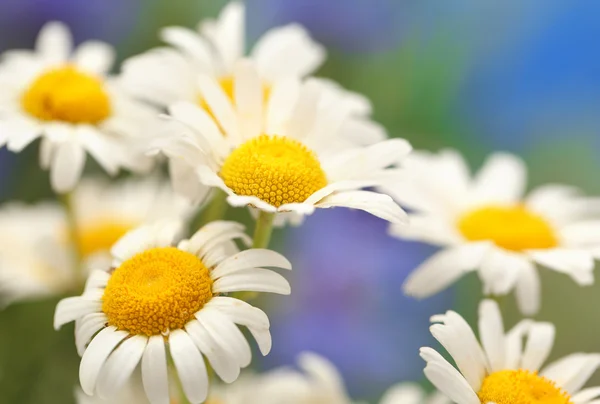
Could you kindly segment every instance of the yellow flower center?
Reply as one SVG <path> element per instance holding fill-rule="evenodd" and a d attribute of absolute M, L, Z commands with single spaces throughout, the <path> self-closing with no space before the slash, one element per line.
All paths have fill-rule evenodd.
<path fill-rule="evenodd" d="M 137 225 L 136 223 L 112 220 L 98 220 L 84 226 L 79 230 L 78 237 L 78 242 L 79 252 L 85 257 L 100 252 L 109 251 L 112 246 L 123 236 Z"/>
<path fill-rule="evenodd" d="M 478 394 L 480 400 L 482 404 L 486 404 L 490 402 L 498 404 L 572 404 L 570 396 L 558 387 L 552 381 L 540 376 L 536 372 L 532 372 L 525 370 L 503 370 L 491 374 L 484 379 L 482 386 Z"/>
<path fill-rule="evenodd" d="M 495 206 L 486 206 L 467 213 L 459 219 L 458 228 L 466 239 L 472 241 L 491 240 L 498 246 L 508 250 L 519 251 L 530 249 L 545 249 L 557 246 L 558 240 L 552 227 L 545 219 L 521 205 L 511 207 Z"/>
<path fill-rule="evenodd" d="M 160 247 L 144 251 L 123 262 L 113 273 L 104 292 L 102 310 L 107 315 L 109 324 L 133 334 L 150 335 L 164 334 L 170 330 L 182 328 L 212 297 L 212 281 L 207 268 L 197 256 L 173 247 Z"/>
<path fill-rule="evenodd" d="M 32 116 L 44 121 L 62 121 L 72 123 L 83 123 L 96 124 L 111 116 L 111 105 L 109 97 L 104 88 L 103 83 L 100 79 L 76 69 L 73 65 L 60 68 L 50 70 L 38 77 L 22 95 L 21 102 L 23 109 Z"/>
<path fill-rule="evenodd" d="M 224 162 L 220 174 L 226 185 L 238 195 L 249 196 L 255 196 L 276 207 L 289 203 L 299 203 L 303 202 L 316 191 L 327 185 L 327 179 L 318 159 L 313 152 L 297 141 L 286 137 L 262 135 L 246 142 L 233 151 Z"/>

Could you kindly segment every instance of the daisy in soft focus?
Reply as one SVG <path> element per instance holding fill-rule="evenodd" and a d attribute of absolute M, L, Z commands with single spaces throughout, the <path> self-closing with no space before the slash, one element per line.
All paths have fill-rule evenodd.
<path fill-rule="evenodd" d="M 73 50 L 72 37 L 67 27 L 57 21 L 45 25 L 40 32 L 34 50 L 15 50 L 4 53 L 0 67 L 0 144 L 6 144 L 11 151 L 19 152 L 40 136 L 40 163 L 43 168 L 50 169 L 50 178 L 53 189 L 60 193 L 69 192 L 77 183 L 84 168 L 87 152 L 112 176 L 122 167 L 137 170 L 148 169 L 150 161 L 133 142 L 146 134 L 145 129 L 155 118 L 156 113 L 148 107 L 126 95 L 107 74 L 113 64 L 114 50 L 107 44 L 96 41 L 84 42 Z"/>
<path fill-rule="evenodd" d="M 536 314 L 540 305 L 540 280 L 535 264 L 569 275 L 578 285 L 590 285 L 593 281 L 594 257 L 600 257 L 600 222 L 597 218 L 600 211 L 600 200 L 583 196 L 573 187 L 558 185 L 541 186 L 524 197 L 526 182 L 526 168 L 522 160 L 514 155 L 499 153 L 490 156 L 473 179 L 470 175 L 465 160 L 455 151 L 444 151 L 434 154 L 419 152 L 411 154 L 405 163 L 406 179 L 383 189 L 411 211 L 409 227 L 391 226 L 391 234 L 403 238 L 423 241 L 446 247 L 419 266 L 407 279 L 404 285 L 405 293 L 420 298 L 432 295 L 447 287 L 467 272 L 477 270 L 486 295 L 505 295 L 514 289 L 520 310 L 527 315 Z"/>
<path fill-rule="evenodd" d="M 73 273 L 74 262 L 69 250 L 65 248 L 56 231 L 66 224 L 65 214 L 61 206 L 51 203 L 41 203 L 36 205 L 14 204 L 4 205 L 0 210 L 0 306 L 4 306 L 17 301 L 37 299 L 56 294 L 74 287 L 76 282 Z"/>
<path fill-rule="evenodd" d="M 246 55 L 245 5 L 240 2 L 231 2 L 221 12 L 216 20 L 209 19 L 200 22 L 197 31 L 182 27 L 168 27 L 161 30 L 161 37 L 170 47 L 157 48 L 124 61 L 122 72 L 123 86 L 138 97 L 159 106 L 166 107 L 174 102 L 185 101 L 199 104 L 206 108 L 211 108 L 205 98 L 205 90 L 198 80 L 198 76 L 207 75 L 216 81 L 226 96 L 233 99 L 234 85 L 234 70 L 236 63 Z M 282 27 L 271 29 L 260 38 L 249 55 L 259 70 L 261 93 L 264 98 L 268 98 L 270 86 L 281 78 L 290 77 L 303 77 L 315 71 L 325 59 L 325 51 L 322 46 L 312 41 L 305 29 L 295 23 Z"/>
<path fill-rule="evenodd" d="M 192 213 L 191 206 L 181 197 L 173 193 L 169 185 L 156 178 L 126 180 L 112 183 L 99 179 L 89 178 L 83 180 L 72 194 L 71 203 L 73 218 L 76 227 L 75 232 L 70 231 L 67 215 L 62 206 L 48 202 L 35 205 L 8 205 L 0 210 L 0 239 L 4 240 L 0 245 L 0 301 L 5 305 L 14 301 L 29 300 L 76 290 L 81 287 L 89 268 L 109 268 L 112 262 L 110 248 L 127 232 L 139 226 L 159 220 L 187 218 Z"/>
<path fill-rule="evenodd" d="M 144 390 L 151 403 L 169 404 L 169 377 L 177 377 L 188 400 L 193 403 L 201 403 L 206 399 L 209 387 L 204 357 L 222 380 L 229 383 L 237 379 L 241 368 L 248 366 L 251 360 L 250 346 L 237 325 L 246 326 L 257 342 L 262 355 L 266 355 L 271 347 L 268 318 L 264 312 L 241 300 L 223 294 L 244 291 L 290 294 L 290 286 L 282 276 L 266 267 L 292 269 L 289 261 L 276 252 L 263 249 L 251 249 L 240 252 L 233 240 L 249 241 L 241 225 L 233 222 L 214 222 L 203 227 L 190 238 L 173 245 L 181 226 L 178 222 L 163 222 L 152 225 L 143 226 L 128 233 L 113 247 L 114 271 L 95 270 L 91 273 L 82 296 L 64 299 L 57 305 L 55 316 L 55 329 L 74 320 L 76 347 L 82 357 L 79 376 L 82 389 L 86 394 L 108 399 L 116 396 L 140 363 Z M 173 363 L 175 371 L 169 371 L 168 361 Z"/>
<path fill-rule="evenodd" d="M 600 354 L 577 353 L 567 356 L 548 365 L 541 369 L 553 346 L 555 330 L 551 323 L 523 320 L 506 334 L 497 303 L 491 300 L 483 300 L 479 307 L 479 343 L 471 328 L 461 316 L 452 311 L 433 317 L 432 334 L 446 349 L 456 364 L 458 370 L 432 348 L 421 348 L 421 356 L 426 362 L 425 375 L 438 389 L 458 404 L 531 404 L 542 403 L 565 404 L 587 404 L 596 403 L 596 398 L 600 396 L 600 387 L 581 389 L 600 365 Z"/>
<path fill-rule="evenodd" d="M 439 392 L 435 392 L 428 395 L 423 388 L 416 383 L 401 383 L 391 387 L 384 395 L 379 404 L 451 404 L 451 401 L 446 396 Z"/>
<path fill-rule="evenodd" d="M 315 208 L 346 207 L 360 209 L 394 223 L 402 223 L 406 215 L 389 196 L 377 192 L 361 190 L 366 187 L 376 186 L 399 176 L 401 171 L 394 164 L 412 149 L 404 139 L 391 139 L 368 146 L 348 148 L 334 152 L 330 146 L 345 136 L 342 131 L 345 115 L 332 106 L 326 109 L 318 107 L 322 92 L 318 86 L 293 80 L 281 81 L 273 87 L 270 102 L 263 108 L 259 75 L 252 62 L 245 60 L 237 63 L 234 74 L 234 98 L 230 101 L 215 80 L 205 76 L 200 79 L 206 98 L 216 119 L 197 105 L 189 103 L 175 103 L 168 108 L 172 120 L 165 123 L 164 135 L 154 143 L 154 152 L 162 152 L 172 161 L 178 161 L 181 170 L 171 172 L 174 189 L 184 190 L 189 198 L 199 200 L 212 188 L 217 188 L 227 193 L 227 201 L 234 206 L 250 206 L 267 213 L 292 212 L 298 215 L 311 214 Z"/>

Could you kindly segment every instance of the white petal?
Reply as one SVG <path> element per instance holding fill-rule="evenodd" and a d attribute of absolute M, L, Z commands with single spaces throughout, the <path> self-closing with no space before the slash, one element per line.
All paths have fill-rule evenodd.
<path fill-rule="evenodd" d="M 136 335 L 127 339 L 113 351 L 102 368 L 97 380 L 97 393 L 99 397 L 107 399 L 114 398 L 129 378 L 141 359 L 148 341 L 147 336 Z"/>
<path fill-rule="evenodd" d="M 245 8 L 243 2 L 233 1 L 226 5 L 220 13 L 217 21 L 204 22 L 201 26 L 202 33 L 210 39 L 217 50 L 224 66 L 225 71 L 223 73 L 228 73 L 236 60 L 243 56 L 245 41 Z"/>
<path fill-rule="evenodd" d="M 291 289 L 287 280 L 279 274 L 271 270 L 259 268 L 251 268 L 249 269 L 244 269 L 218 279 L 213 284 L 213 290 L 217 293 L 225 293 L 243 291 L 250 291 L 272 293 L 287 295 L 291 294 Z"/>
<path fill-rule="evenodd" d="M 106 286 L 111 275 L 107 272 L 103 270 L 93 270 L 88 277 L 85 286 L 85 290 L 92 289 L 107 287 Z"/>
<path fill-rule="evenodd" d="M 19 153 L 35 140 L 42 135 L 42 128 L 39 127 L 28 122 L 3 122 L 0 128 L 0 133 L 6 133 L 8 137 L 7 149 L 15 153 Z"/>
<path fill-rule="evenodd" d="M 593 278 L 594 261 L 590 252 L 582 250 L 574 250 L 570 249 L 556 248 L 557 249 L 529 251 L 529 255 L 538 263 L 556 271 L 564 273 L 568 275 L 580 285 L 589 285 L 593 283 Z"/>
<path fill-rule="evenodd" d="M 114 63 L 115 55 L 114 49 L 109 45 L 103 42 L 97 41 L 87 41 L 78 46 L 73 56 L 73 61 L 78 67 L 96 74 L 102 75 L 108 72 Z"/>
<path fill-rule="evenodd" d="M 593 387 L 582 390 L 570 398 L 574 404 L 588 404 L 592 400 L 600 396 L 600 387 Z"/>
<path fill-rule="evenodd" d="M 406 294 L 412 296 L 419 298 L 424 298 L 432 295 L 446 288 L 464 274 L 475 269 L 480 265 L 484 255 L 489 247 L 487 243 L 473 243 L 449 248 L 438 252 L 428 259 L 413 271 L 404 282 L 403 289 Z"/>
<path fill-rule="evenodd" d="M 526 168 L 523 161 L 517 156 L 505 153 L 495 153 L 487 158 L 483 166 L 479 171 L 475 179 L 474 190 L 477 199 L 482 203 L 488 202 L 503 203 L 514 203 L 520 200 L 524 192 L 526 181 Z"/>
<path fill-rule="evenodd" d="M 516 369 L 520 368 L 523 346 L 523 336 L 527 333 L 532 322 L 529 320 L 522 320 L 507 333 L 505 340 L 505 352 L 504 369 Z"/>
<path fill-rule="evenodd" d="M 249 249 L 236 254 L 222 261 L 211 273 L 212 278 L 215 279 L 226 276 L 241 270 L 258 267 L 274 267 L 288 270 L 292 270 L 292 264 L 282 255 L 274 251 L 266 249 Z"/>
<path fill-rule="evenodd" d="M 82 174 L 85 163 L 86 155 L 85 150 L 79 145 L 72 142 L 65 142 L 57 147 L 51 168 L 50 178 L 52 186 L 55 192 L 62 193 L 68 192 L 74 188 Z"/>
<path fill-rule="evenodd" d="M 225 314 L 235 323 L 249 327 L 256 328 L 263 328 L 268 329 L 270 325 L 267 315 L 261 310 L 242 300 L 231 297 L 221 296 L 215 296 L 205 305 L 208 307 L 213 307 Z"/>
<path fill-rule="evenodd" d="M 555 328 L 551 323 L 540 323 L 533 323 L 530 327 L 527 342 L 521 360 L 521 368 L 533 371 L 538 371 L 549 355 L 554 342 Z"/>
<path fill-rule="evenodd" d="M 142 377 L 144 389 L 149 400 L 153 404 L 170 404 L 169 387 L 167 365 L 167 360 L 164 340 L 162 335 L 155 335 L 150 337 L 142 358 Z"/>
<path fill-rule="evenodd" d="M 363 210 L 373 215 L 395 224 L 407 224 L 407 215 L 389 196 L 369 191 L 348 191 L 331 194 L 314 205 L 319 208 L 344 207 Z"/>
<path fill-rule="evenodd" d="M 194 203 L 200 205 L 205 199 L 210 192 L 210 188 L 201 183 L 193 167 L 190 166 L 184 161 L 175 158 L 169 160 L 169 175 L 171 180 L 171 184 L 174 191 Z"/>
<path fill-rule="evenodd" d="M 266 110 L 266 133 L 280 133 L 286 127 L 300 92 L 301 84 L 300 80 L 289 77 L 285 78 L 287 79 L 279 80 L 272 85 L 270 95 L 267 101 Z"/>
<path fill-rule="evenodd" d="M 239 139 L 238 122 L 232 105 L 228 97 L 216 81 L 210 77 L 202 75 L 198 77 L 198 85 L 202 95 L 222 128 L 231 139 Z"/>
<path fill-rule="evenodd" d="M 36 50 L 48 61 L 52 63 L 60 63 L 65 61 L 69 58 L 72 48 L 72 36 L 67 26 L 60 22 L 49 22 L 43 26 L 38 36 L 35 46 Z"/>
<path fill-rule="evenodd" d="M 192 320 L 186 324 L 185 328 L 190 337 L 201 352 L 206 356 L 212 367 L 220 378 L 227 383 L 231 383 L 239 377 L 240 369 L 236 361 L 221 345 L 216 342 L 210 334 L 199 321 Z"/>
<path fill-rule="evenodd" d="M 492 300 L 483 300 L 479 306 L 479 332 L 482 345 L 486 353 L 489 363 L 492 372 L 504 369 L 505 353 L 504 326 L 498 304 Z"/>
<path fill-rule="evenodd" d="M 458 404 L 480 404 L 480 401 L 475 393 L 463 376 L 434 350 L 426 347 L 420 350 L 421 357 L 427 361 L 427 365 L 424 372 L 429 381 L 439 390 L 445 394 L 454 402 Z"/>
<path fill-rule="evenodd" d="M 174 362 L 180 382 L 187 398 L 193 403 L 203 403 L 208 394 L 208 379 L 204 359 L 190 337 L 185 331 L 179 329 L 173 331 L 169 336 L 169 340 L 170 352 Z"/>
<path fill-rule="evenodd" d="M 483 260 L 479 271 L 479 275 L 482 281 L 485 294 L 504 295 L 513 289 L 522 271 L 529 269 L 533 265 L 529 260 L 527 256 L 498 248 L 493 248 L 488 251 Z"/>
<path fill-rule="evenodd" d="M 239 366 L 244 367 L 249 366 L 251 359 L 251 350 L 247 340 L 237 326 L 226 316 L 221 313 L 217 310 L 207 308 L 195 314 L 197 319 L 211 335 L 225 350 L 233 352 Z"/>
<path fill-rule="evenodd" d="M 62 300 L 58 303 L 55 311 L 54 322 L 54 327 L 57 331 L 62 325 L 74 321 L 84 316 L 101 310 L 102 304 L 101 300 L 93 300 L 80 297 L 70 297 Z"/>
<path fill-rule="evenodd" d="M 315 124 L 315 120 L 317 115 L 319 90 L 313 86 L 305 84 L 300 88 L 300 93 L 295 105 L 288 123 L 288 129 L 286 136 L 301 140 L 302 139 L 309 135 Z"/>
<path fill-rule="evenodd" d="M 391 225 L 389 229 L 390 235 L 403 239 L 413 240 L 425 242 L 431 244 L 443 246 L 459 244 L 463 241 L 463 238 L 457 230 L 455 225 L 445 218 L 430 214 L 419 214 L 411 213 L 408 218 L 408 225 Z"/>
<path fill-rule="evenodd" d="M 312 73 L 323 63 L 325 56 L 325 50 L 323 46 L 311 40 L 307 31 L 301 26 L 297 24 L 289 24 L 282 27 L 273 28 L 263 35 L 256 44 L 252 52 L 253 59 L 255 60 L 261 71 L 262 75 L 272 80 L 287 75 L 299 77 Z"/>
<path fill-rule="evenodd" d="M 107 359 L 115 347 L 124 339 L 129 335 L 126 331 L 117 331 L 115 326 L 111 326 L 104 329 L 93 338 L 84 353 L 80 364 L 79 375 L 81 386 L 84 392 L 89 395 L 93 396 L 98 376 Z"/>
<path fill-rule="evenodd" d="M 555 381 L 557 385 L 565 390 L 570 394 L 575 394 L 587 381 L 595 371 L 600 364 L 600 355 L 596 354 L 591 354 L 577 353 L 565 357 L 554 362 L 547 366 L 541 373 L 541 375 L 551 380 Z"/>
<path fill-rule="evenodd" d="M 97 332 L 106 326 L 108 319 L 104 313 L 92 313 L 84 316 L 75 331 L 75 339 L 77 351 L 80 356 L 84 353 L 87 344 Z"/>
<path fill-rule="evenodd" d="M 530 316 L 535 314 L 539 311 L 541 296 L 541 291 L 540 278 L 537 269 L 531 266 L 522 269 L 516 284 L 515 293 L 518 306 L 521 312 L 525 315 Z"/>
<path fill-rule="evenodd" d="M 205 246 L 215 238 L 219 238 L 224 235 L 230 235 L 232 241 L 238 233 L 245 229 L 245 227 L 237 222 L 229 221 L 214 221 L 204 226 L 194 233 L 188 241 L 186 250 L 195 254 L 206 249 L 205 254 L 209 249 Z"/>
<path fill-rule="evenodd" d="M 472 330 L 468 324 L 461 316 L 454 312 L 450 311 L 446 313 L 444 324 L 434 324 L 429 328 L 432 334 L 444 347 L 452 357 L 463 375 L 473 389 L 477 390 L 480 388 L 486 373 L 487 364 L 485 356 Z"/>
<path fill-rule="evenodd" d="M 258 73 L 251 62 L 247 60 L 241 60 L 236 64 L 234 72 L 234 96 L 242 139 L 246 140 L 258 136 L 263 130 L 262 124 L 263 120 L 263 86 Z"/>
<path fill-rule="evenodd" d="M 213 55 L 208 42 L 201 36 L 189 29 L 181 27 L 174 26 L 163 28 L 160 32 L 161 39 L 166 42 L 177 48 L 187 56 L 194 60 L 195 63 L 202 67 L 203 71 L 210 74 L 214 74 L 213 65 Z"/>
<path fill-rule="evenodd" d="M 423 389 L 418 384 L 408 383 L 403 383 L 392 387 L 386 392 L 378 404 L 420 404 L 425 403 Z"/>

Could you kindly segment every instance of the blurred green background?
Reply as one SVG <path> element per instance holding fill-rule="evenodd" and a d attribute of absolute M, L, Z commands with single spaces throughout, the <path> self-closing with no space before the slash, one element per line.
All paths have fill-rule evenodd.
<path fill-rule="evenodd" d="M 328 47 L 329 57 L 318 75 L 335 79 L 349 89 L 366 94 L 374 104 L 374 118 L 386 127 L 390 135 L 408 138 L 415 147 L 434 150 L 451 147 L 462 151 L 475 169 L 489 152 L 505 149 L 522 155 L 528 162 L 532 187 L 545 182 L 573 183 L 590 193 L 600 193 L 597 175 L 600 165 L 600 55 L 595 40 L 600 33 L 600 2 L 569 2 L 550 0 L 483 2 L 475 0 L 248 0 L 248 34 L 251 42 L 268 28 L 294 21 L 304 24 L 316 39 Z M 309 348 L 330 357 L 341 369 L 353 395 L 359 398 L 376 398 L 392 383 L 405 380 L 421 380 L 422 363 L 417 354 L 418 346 L 435 344 L 428 333 L 428 316 L 453 307 L 474 323 L 480 286 L 475 274 L 467 277 L 452 290 L 421 302 L 402 297 L 399 287 L 406 274 L 433 251 L 430 247 L 393 240 L 385 235 L 386 224 L 359 212 L 339 211 L 318 212 L 304 226 L 275 233 L 274 248 L 287 254 L 296 265 L 292 277 L 293 296 L 262 301 L 273 320 L 273 354 L 254 364 L 262 369 L 293 362 L 296 353 Z M 69 24 L 78 42 L 94 37 L 116 45 L 120 60 L 160 44 L 156 31 L 167 24 L 194 27 L 200 19 L 217 14 L 225 1 L 201 0 L 4 0 L 0 2 L 0 50 L 31 46 L 39 29 L 46 21 L 61 20 Z M 70 403 L 77 378 L 78 359 L 74 350 L 72 325 L 54 333 L 51 325 L 56 298 L 48 301 L 17 304 L 0 313 L 0 403 Z M 575 351 L 600 351 L 596 309 L 600 301 L 600 285 L 582 289 L 559 274 L 543 271 L 543 309 L 537 318 L 554 322 L 558 329 L 553 358 Z M 33 201 L 51 197 L 47 175 L 38 168 L 36 146 L 16 156 L 0 150 L 0 195 L 4 201 L 15 199 Z M 513 325 L 518 319 L 512 297 L 507 299 L 507 325 Z M 248 222 L 245 210 L 232 215 Z"/>

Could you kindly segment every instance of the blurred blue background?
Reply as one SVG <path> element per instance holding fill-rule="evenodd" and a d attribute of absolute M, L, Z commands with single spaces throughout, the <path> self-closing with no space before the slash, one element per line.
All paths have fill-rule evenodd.
<path fill-rule="evenodd" d="M 385 125 L 391 136 L 407 137 L 418 149 L 458 148 L 476 167 L 490 151 L 501 149 L 515 152 L 527 158 L 533 185 L 548 181 L 574 183 L 589 192 L 600 192 L 597 174 L 600 168 L 600 53 L 597 42 L 600 32 L 600 2 L 547 0 L 488 2 L 473 0 L 248 0 L 248 34 L 252 41 L 270 27 L 296 21 L 306 26 L 317 40 L 328 46 L 329 56 L 319 75 L 334 78 L 350 89 L 364 93 L 373 101 L 375 119 Z M 433 343 L 428 334 L 428 316 L 454 306 L 473 320 L 478 285 L 473 276 L 458 284 L 457 288 L 422 302 L 402 297 L 400 286 L 407 273 L 433 251 L 429 247 L 392 240 L 385 235 L 385 223 L 359 212 L 336 210 L 317 213 L 301 227 L 277 234 L 275 247 L 287 254 L 295 265 L 292 297 L 270 299 L 274 344 L 273 352 L 259 365 L 265 368 L 292 363 L 297 353 L 308 348 L 326 355 L 341 368 L 352 393 L 360 398 L 377 396 L 394 381 L 421 379 L 422 364 L 417 355 L 417 347 Z M 215 16 L 225 1 L 149 0 L 1 0 L 0 5 L 0 51 L 16 47 L 31 47 L 38 30 L 46 21 L 57 20 L 68 22 L 78 42 L 95 37 L 116 45 L 120 59 L 159 44 L 157 32 L 160 27 L 175 24 L 193 27 L 202 18 Z M 73 387 L 64 380 L 75 380 L 77 358 L 57 361 L 72 345 L 71 329 L 63 330 L 64 346 L 51 330 L 52 301 L 12 307 L 0 315 L 0 329 L 0 402 L 17 403 L 69 403 Z M 593 308 L 600 301 L 597 287 L 581 290 L 565 282 L 559 291 L 545 286 L 543 318 L 559 323 L 557 354 L 573 351 L 600 350 L 596 336 L 597 326 L 576 319 L 598 317 Z M 38 199 L 48 194 L 47 177 L 38 169 L 34 147 L 17 157 L 0 150 L 0 192 L 3 199 Z M 40 326 L 33 327 L 21 319 L 29 313 L 36 313 Z M 544 286 L 561 283 L 562 277 L 550 274 L 544 278 Z M 26 353 L 25 343 L 40 347 Z M 570 300 L 569 312 L 560 304 Z M 31 336 L 40 327 L 45 331 Z"/>

